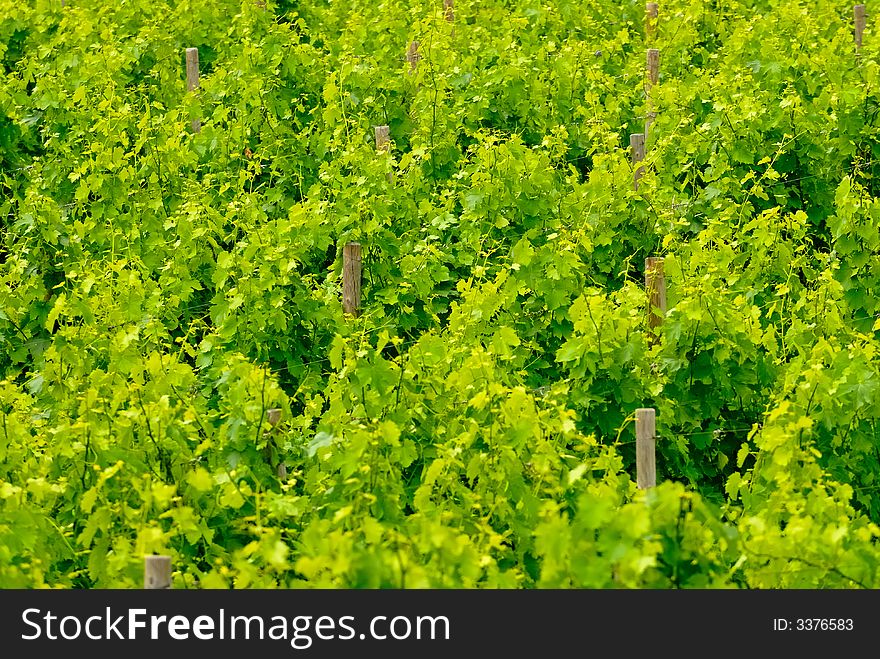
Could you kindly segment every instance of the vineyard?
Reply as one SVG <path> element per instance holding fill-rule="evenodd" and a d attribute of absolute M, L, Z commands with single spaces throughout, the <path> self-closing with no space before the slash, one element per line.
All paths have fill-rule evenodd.
<path fill-rule="evenodd" d="M 145 555 L 171 556 L 173 588 L 880 588 L 880 54 L 869 7 L 827 0 L 665 0 L 661 2 L 586 0 L 126 0 L 0 1 L 0 588 L 141 588 Z"/>

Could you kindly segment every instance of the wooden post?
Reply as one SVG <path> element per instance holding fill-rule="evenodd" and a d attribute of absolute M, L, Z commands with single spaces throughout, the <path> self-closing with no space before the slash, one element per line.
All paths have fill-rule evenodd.
<path fill-rule="evenodd" d="M 854 30 L 855 44 L 857 49 L 861 48 L 863 41 L 863 33 L 866 26 L 866 8 L 864 4 L 859 4 L 854 6 Z"/>
<path fill-rule="evenodd" d="M 446 20 L 451 23 L 454 22 L 454 0 L 444 0 L 444 16 Z"/>
<path fill-rule="evenodd" d="M 638 408 L 636 412 L 636 454 L 637 488 L 642 489 L 648 489 L 656 486 L 656 460 L 655 455 L 656 433 L 656 414 L 654 408 Z"/>
<path fill-rule="evenodd" d="M 644 172 L 644 166 L 638 164 L 645 160 L 645 135 L 642 133 L 630 134 L 631 159 L 634 171 L 633 176 L 633 182 L 634 190 L 638 191 L 639 181 Z"/>
<path fill-rule="evenodd" d="M 271 408 L 267 410 L 267 419 L 269 424 L 274 429 L 280 421 L 282 409 L 278 408 Z M 287 478 L 287 468 L 283 460 L 278 463 L 276 471 L 278 478 L 283 480 Z"/>
<path fill-rule="evenodd" d="M 389 153 L 391 145 L 390 142 L 390 133 L 388 125 L 382 125 L 378 126 L 374 126 L 374 131 L 377 153 Z M 390 170 L 387 174 L 387 179 L 391 184 L 394 180 L 394 172 Z"/>
<path fill-rule="evenodd" d="M 199 62 L 198 49 L 194 47 L 186 48 L 186 67 L 187 91 L 193 91 L 199 88 Z"/>
<path fill-rule="evenodd" d="M 171 589 L 171 557 L 164 555 L 152 555 L 144 557 L 144 589 Z"/>
<path fill-rule="evenodd" d="M 666 288 L 664 266 L 664 257 L 650 257 L 645 259 L 645 286 L 648 302 L 648 327 L 652 336 L 656 336 L 652 331 L 661 326 L 666 313 L 667 302 L 666 297 Z"/>
<path fill-rule="evenodd" d="M 343 253 L 343 310 L 345 314 L 355 316 L 359 314 L 361 302 L 361 245 L 356 242 L 349 242 L 344 246 Z"/>
<path fill-rule="evenodd" d="M 418 51 L 419 45 L 419 41 L 412 41 L 409 46 L 406 53 L 406 60 L 410 63 L 410 72 L 415 72 L 417 68 L 421 56 Z"/>
<path fill-rule="evenodd" d="M 194 47 L 186 48 L 186 66 L 187 92 L 193 92 L 199 88 L 199 66 L 198 49 Z M 200 119 L 194 118 L 192 121 L 192 129 L 194 133 L 199 133 L 201 125 Z"/>
<path fill-rule="evenodd" d="M 656 116 L 651 95 L 652 88 L 658 84 L 659 76 L 659 50 L 655 48 L 651 48 L 647 50 L 646 63 L 647 78 L 646 85 L 646 105 L 647 109 L 645 127 L 645 141 L 648 141 L 650 128 Z"/>
<path fill-rule="evenodd" d="M 655 48 L 647 48 L 646 63 L 646 68 L 648 76 L 648 91 L 659 82 L 659 49 Z"/>
<path fill-rule="evenodd" d="M 658 3 L 654 2 L 648 2 L 646 5 L 646 22 L 645 27 L 646 43 L 653 43 L 656 37 L 656 33 L 658 14 Z"/>
<path fill-rule="evenodd" d="M 379 125 L 374 127 L 374 133 L 376 146 L 376 150 L 381 152 L 383 151 L 388 152 L 390 149 L 390 130 L 388 125 Z"/>

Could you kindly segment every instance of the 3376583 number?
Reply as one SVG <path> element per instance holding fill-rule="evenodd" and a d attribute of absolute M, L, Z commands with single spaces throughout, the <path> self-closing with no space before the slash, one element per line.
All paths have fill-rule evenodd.
<path fill-rule="evenodd" d="M 853 630 L 854 626 L 853 619 L 802 618 L 797 618 L 795 625 L 795 629 L 801 631 L 848 631 Z"/>

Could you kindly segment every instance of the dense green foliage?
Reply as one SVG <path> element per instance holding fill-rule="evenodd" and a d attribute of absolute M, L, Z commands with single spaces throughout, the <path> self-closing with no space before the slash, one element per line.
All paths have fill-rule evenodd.
<path fill-rule="evenodd" d="M 656 43 L 646 43 L 643 3 L 591 0 L 457 0 L 454 24 L 444 20 L 442 0 L 269 0 L 265 11 L 252 1 L 0 2 L 0 587 L 137 587 L 144 553 L 171 553 L 176 587 L 880 587 L 880 169 L 880 57 L 870 24 L 858 57 L 853 43 L 851 3 L 792 0 L 672 0 L 662 4 Z M 658 487 L 643 492 L 635 486 L 633 412 L 641 406 L 658 410 Z M 662 51 L 645 175 L 634 192 L 628 145 L 646 116 L 645 47 Z M 665 256 L 669 306 L 657 340 L 651 340 L 642 280 L 646 256 Z M 363 313 L 346 318 L 340 305 L 342 245 L 359 240 L 364 250 Z M 183 50 L 199 48 L 202 87 L 186 92 Z M 372 126 L 389 124 L 393 148 L 377 153 Z M 420 44 L 417 70 L 403 59 L 412 39 Z"/>

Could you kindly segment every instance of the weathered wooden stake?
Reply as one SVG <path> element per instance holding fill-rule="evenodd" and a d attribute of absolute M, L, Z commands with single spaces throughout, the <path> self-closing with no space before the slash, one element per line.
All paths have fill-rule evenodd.
<path fill-rule="evenodd" d="M 374 127 L 374 132 L 376 147 L 377 151 L 384 151 L 386 152 L 390 150 L 390 130 L 388 125 L 379 125 Z"/>
<path fill-rule="evenodd" d="M 659 49 L 655 48 L 647 49 L 646 58 L 647 84 L 647 88 L 649 92 L 652 87 L 658 84 L 659 76 Z"/>
<path fill-rule="evenodd" d="M 411 72 L 415 72 L 417 68 L 421 56 L 418 51 L 419 45 L 419 41 L 412 41 L 409 46 L 406 53 L 406 59 L 409 63 Z"/>
<path fill-rule="evenodd" d="M 193 91 L 199 88 L 199 61 L 198 48 L 194 47 L 186 48 L 186 65 L 187 91 Z"/>
<path fill-rule="evenodd" d="M 664 257 L 647 257 L 645 261 L 645 286 L 648 302 L 648 326 L 654 336 L 653 330 L 661 326 L 666 313 L 667 302 L 666 297 L 666 287 L 664 267 Z"/>
<path fill-rule="evenodd" d="M 390 133 L 389 126 L 385 125 L 378 126 L 374 126 L 374 132 L 376 147 L 378 153 L 386 153 L 390 152 Z M 391 184 L 394 180 L 394 172 L 390 170 L 387 174 L 387 179 Z"/>
<path fill-rule="evenodd" d="M 651 92 L 653 87 L 658 84 L 659 78 L 659 50 L 655 48 L 647 49 L 646 62 L 647 79 L 646 84 L 646 101 L 647 109 L 645 127 L 645 140 L 648 141 L 650 128 L 656 117 L 656 111 L 654 110 Z"/>
<path fill-rule="evenodd" d="M 646 25 L 645 30 L 647 43 L 653 43 L 656 36 L 656 31 L 658 15 L 658 3 L 654 2 L 648 2 L 646 5 Z"/>
<path fill-rule="evenodd" d="M 854 34 L 856 47 L 857 49 L 861 48 L 863 41 L 863 35 L 866 25 L 866 8 L 864 4 L 859 4 L 854 6 Z"/>
<path fill-rule="evenodd" d="M 454 22 L 454 0 L 444 0 L 444 13 L 445 19 L 449 22 Z"/>
<path fill-rule="evenodd" d="M 282 410 L 279 408 L 271 408 L 267 410 L 267 419 L 269 424 L 274 428 L 280 422 Z M 277 474 L 279 479 L 283 480 L 287 478 L 287 468 L 282 459 L 277 466 Z"/>
<path fill-rule="evenodd" d="M 361 245 L 356 242 L 350 242 L 343 247 L 343 310 L 345 314 L 356 316 L 359 314 L 361 301 Z"/>
<path fill-rule="evenodd" d="M 644 161 L 645 155 L 645 135 L 642 133 L 630 134 L 631 159 L 634 171 L 633 176 L 633 185 L 635 190 L 638 190 L 639 181 L 644 172 L 644 166 L 638 164 Z"/>
<path fill-rule="evenodd" d="M 198 49 L 194 47 L 186 48 L 186 66 L 187 92 L 193 92 L 199 88 L 199 64 Z M 192 129 L 194 133 L 199 133 L 201 126 L 200 119 L 194 118 L 192 121 Z"/>
<path fill-rule="evenodd" d="M 636 412 L 636 454 L 637 488 L 642 489 L 648 489 L 656 486 L 656 468 L 655 455 L 656 433 L 656 414 L 654 408 L 638 408 Z"/>
<path fill-rule="evenodd" d="M 171 557 L 164 555 L 150 555 L 144 557 L 144 589 L 171 589 Z"/>

